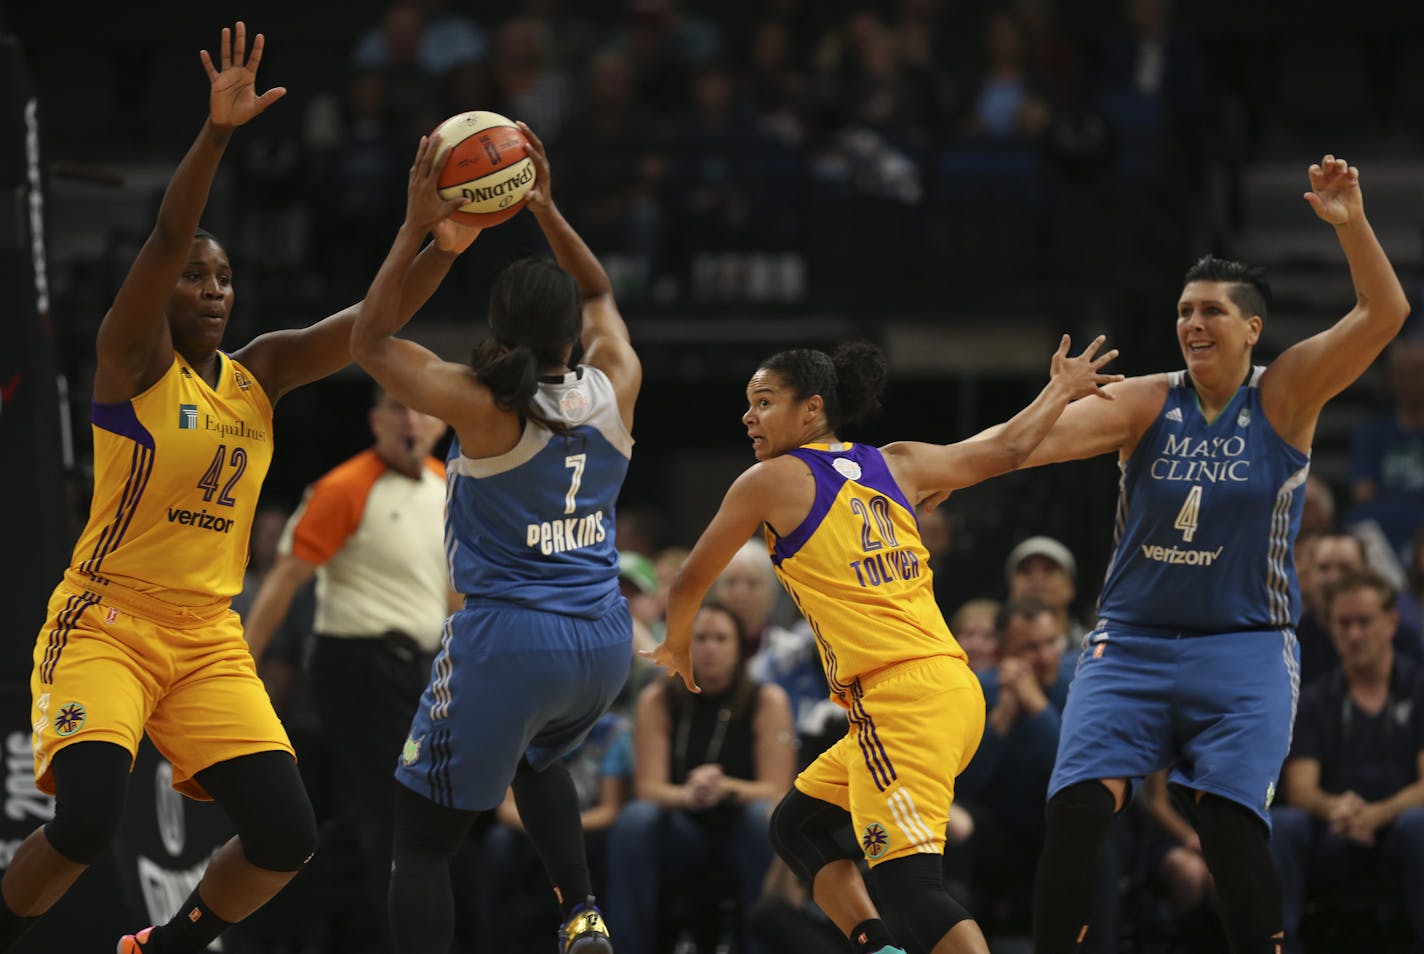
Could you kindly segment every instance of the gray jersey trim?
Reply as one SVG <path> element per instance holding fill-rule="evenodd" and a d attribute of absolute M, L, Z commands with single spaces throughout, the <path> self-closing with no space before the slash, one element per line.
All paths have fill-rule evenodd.
<path fill-rule="evenodd" d="M 624 458 L 631 458 L 634 440 L 623 423 L 611 382 L 601 370 L 587 365 L 581 365 L 557 382 L 542 381 L 534 398 L 535 405 L 550 419 L 564 422 L 572 426 L 589 426 L 597 429 Z M 448 463 L 450 471 L 463 477 L 486 478 L 510 471 L 532 459 L 555 436 L 549 430 L 531 421 L 527 421 L 517 447 L 499 456 L 475 459 L 461 455 Z"/>

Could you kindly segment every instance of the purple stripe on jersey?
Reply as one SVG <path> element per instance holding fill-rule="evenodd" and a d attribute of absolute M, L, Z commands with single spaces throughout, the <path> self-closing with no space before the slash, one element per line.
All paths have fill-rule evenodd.
<path fill-rule="evenodd" d="M 856 729 L 857 742 L 862 752 L 863 758 L 878 789 L 883 791 L 890 785 L 894 770 L 887 771 L 888 759 L 882 764 L 883 750 L 879 745 L 871 719 L 860 704 L 858 698 L 852 702 L 849 712 L 849 721 Z"/>
<path fill-rule="evenodd" d="M 878 755 L 877 762 L 883 762 L 883 771 L 887 772 L 889 779 L 893 780 L 898 777 L 893 765 L 880 740 L 873 720 L 863 705 L 863 690 L 858 678 L 851 689 L 854 699 L 852 707 L 853 711 L 859 711 L 863 717 L 864 731 L 868 731 L 871 746 Z"/>
<path fill-rule="evenodd" d="M 91 403 L 91 422 L 97 427 L 133 441 L 151 450 L 155 447 L 154 438 L 137 418 L 131 401 L 111 403 L 101 403 L 96 401 Z"/>
<path fill-rule="evenodd" d="M 816 497 L 805 520 L 790 533 L 778 538 L 773 548 L 772 558 L 775 565 L 794 556 L 818 528 L 848 478 L 834 468 L 836 458 L 845 458 L 855 463 L 861 472 L 855 483 L 882 494 L 899 504 L 917 521 L 915 512 L 889 470 L 879 449 L 871 445 L 856 444 L 842 451 L 825 451 L 807 448 L 797 448 L 787 452 L 808 464 L 816 484 Z"/>
<path fill-rule="evenodd" d="M 86 592 L 82 597 L 71 597 L 65 609 L 56 620 L 56 628 L 52 630 L 44 661 L 41 667 L 40 676 L 42 684 L 52 684 L 54 672 L 66 645 L 69 634 L 87 609 L 99 602 L 99 596 Z"/>
<path fill-rule="evenodd" d="M 918 522 L 916 512 L 891 474 L 879 449 L 870 445 L 857 444 L 851 449 L 850 453 L 838 456 L 850 456 L 861 465 L 862 473 L 856 483 L 875 489 L 900 505 Z"/>
<path fill-rule="evenodd" d="M 152 472 L 155 455 L 152 449 L 136 444 L 133 449 L 130 471 L 113 522 L 106 528 L 90 558 L 80 569 L 90 576 L 99 580 L 97 573 L 104 559 L 118 546 L 134 515 Z"/>
<path fill-rule="evenodd" d="M 804 448 L 798 448 L 787 452 L 806 463 L 810 469 L 816 486 L 815 498 L 809 512 L 801 524 L 785 536 L 779 537 L 773 549 L 772 558 L 776 564 L 795 555 L 820 525 L 838 495 L 845 478 L 822 464 L 821 452 Z"/>

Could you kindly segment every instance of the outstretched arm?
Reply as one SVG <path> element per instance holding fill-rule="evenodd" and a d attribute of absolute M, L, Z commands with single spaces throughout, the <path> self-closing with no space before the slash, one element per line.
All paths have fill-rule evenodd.
<path fill-rule="evenodd" d="M 1317 216 L 1333 226 L 1348 263 L 1357 298 L 1355 306 L 1332 327 L 1289 348 L 1270 365 L 1260 384 L 1264 412 L 1281 437 L 1298 448 L 1308 449 L 1313 438 L 1316 418 L 1326 402 L 1354 382 L 1398 333 L 1411 308 L 1392 265 L 1365 217 L 1358 169 L 1329 154 L 1308 170 L 1311 188 L 1304 196 Z"/>
<path fill-rule="evenodd" d="M 350 348 L 351 332 L 363 302 L 358 302 L 308 327 L 275 331 L 260 335 L 233 356 L 254 373 L 273 402 L 295 388 L 335 373 L 353 360 Z M 481 230 L 446 220 L 436 226 L 435 239 L 422 250 L 408 269 L 402 288 L 398 311 L 401 326 L 408 323 L 439 287 L 460 253 L 472 243 Z"/>
<path fill-rule="evenodd" d="M 597 258 L 553 203 L 549 164 L 543 144 L 527 125 L 520 121 L 519 126 L 529 140 L 528 152 L 536 167 L 536 179 L 526 202 L 549 243 L 559 265 L 576 279 L 582 298 L 582 342 L 584 362 L 605 372 L 614 388 L 624 425 L 631 431 L 634 405 L 641 383 L 641 364 L 631 345 L 628 330 L 615 302 L 611 282 Z"/>
<path fill-rule="evenodd" d="M 767 518 L 768 504 L 776 495 L 779 481 L 775 469 L 764 463 L 755 465 L 739 477 L 728 491 L 717 513 L 704 531 L 679 570 L 669 591 L 664 642 L 654 650 L 642 653 L 682 678 L 690 690 L 697 691 L 691 664 L 690 651 L 693 621 L 710 587 L 732 558 Z"/>
<path fill-rule="evenodd" d="M 888 445 L 882 450 L 891 461 L 897 481 L 914 502 L 970 485 L 1019 467 L 1047 435 L 1071 400 L 1090 395 L 1109 401 L 1113 396 L 1101 387 L 1122 380 L 1122 375 L 1102 373 L 1100 368 L 1119 354 L 1116 349 L 1096 355 L 1105 339 L 1100 335 L 1076 358 L 1067 357 L 1071 339 L 1065 334 L 1051 360 L 1051 379 L 1033 402 L 1004 424 L 963 441 L 945 446 L 906 441 Z"/>
<path fill-rule="evenodd" d="M 234 129 L 258 115 L 287 92 L 280 86 L 258 96 L 255 90 L 256 75 L 266 41 L 257 33 L 249 56 L 246 49 L 246 26 L 240 20 L 232 31 L 224 27 L 219 50 L 220 69 L 215 68 L 206 49 L 199 52 L 210 82 L 210 113 L 199 136 L 180 163 L 165 191 L 154 228 L 139 252 L 98 331 L 94 399 L 104 404 L 128 400 L 155 382 L 173 362 L 173 349 L 165 308 L 186 261 L 220 161 Z"/>
<path fill-rule="evenodd" d="M 352 357 L 396 400 L 411 408 L 440 418 L 460 430 L 460 424 L 493 408 L 488 390 L 480 385 L 470 367 L 446 362 L 418 343 L 394 337 L 410 318 L 400 309 L 401 295 L 423 236 L 462 204 L 464 199 L 442 200 L 435 189 L 438 138 L 422 137 L 409 177 L 407 214 L 390 250 L 360 306 L 351 331 L 350 348 Z"/>

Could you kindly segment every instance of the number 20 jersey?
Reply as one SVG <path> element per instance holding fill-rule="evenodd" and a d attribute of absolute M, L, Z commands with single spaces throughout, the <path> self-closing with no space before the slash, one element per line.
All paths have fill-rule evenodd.
<path fill-rule="evenodd" d="M 95 402 L 91 410 L 94 457 L 94 487 L 89 520 L 74 550 L 70 569 L 98 593 L 112 583 L 182 606 L 206 606 L 225 601 L 242 589 L 253 516 L 272 455 L 272 405 L 256 379 L 237 362 L 221 352 L 218 385 L 212 389 L 178 354 L 160 380 L 128 401 L 107 404 Z"/>
<path fill-rule="evenodd" d="M 1162 410 L 1122 468 L 1114 548 L 1098 607 L 1103 623 L 1167 633 L 1216 633 L 1293 628 L 1299 616 L 1300 599 L 1292 552 L 1302 516 L 1309 455 L 1286 443 L 1273 429 L 1262 410 L 1259 383 L 1265 368 L 1257 367 L 1215 421 L 1206 422 L 1185 371 L 1174 372 Z"/>
<path fill-rule="evenodd" d="M 902 661 L 938 655 L 965 657 L 935 602 L 927 551 L 921 541 L 913 508 L 890 473 L 879 448 L 862 444 L 811 444 L 787 452 L 807 464 L 815 480 L 815 500 L 802 524 L 780 536 L 768 527 L 767 540 L 777 574 L 815 634 L 832 693 L 845 703 L 857 678 Z"/>

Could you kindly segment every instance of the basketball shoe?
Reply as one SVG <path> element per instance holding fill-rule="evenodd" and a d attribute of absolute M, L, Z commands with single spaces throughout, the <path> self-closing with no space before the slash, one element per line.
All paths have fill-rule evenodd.
<path fill-rule="evenodd" d="M 154 928 L 148 927 L 136 933 L 123 936 L 118 943 L 116 954 L 143 954 L 148 948 L 147 943 Z"/>
<path fill-rule="evenodd" d="M 590 895 L 585 902 L 574 907 L 568 919 L 560 926 L 558 934 L 560 954 L 614 954 L 606 924 L 601 911 Z"/>

